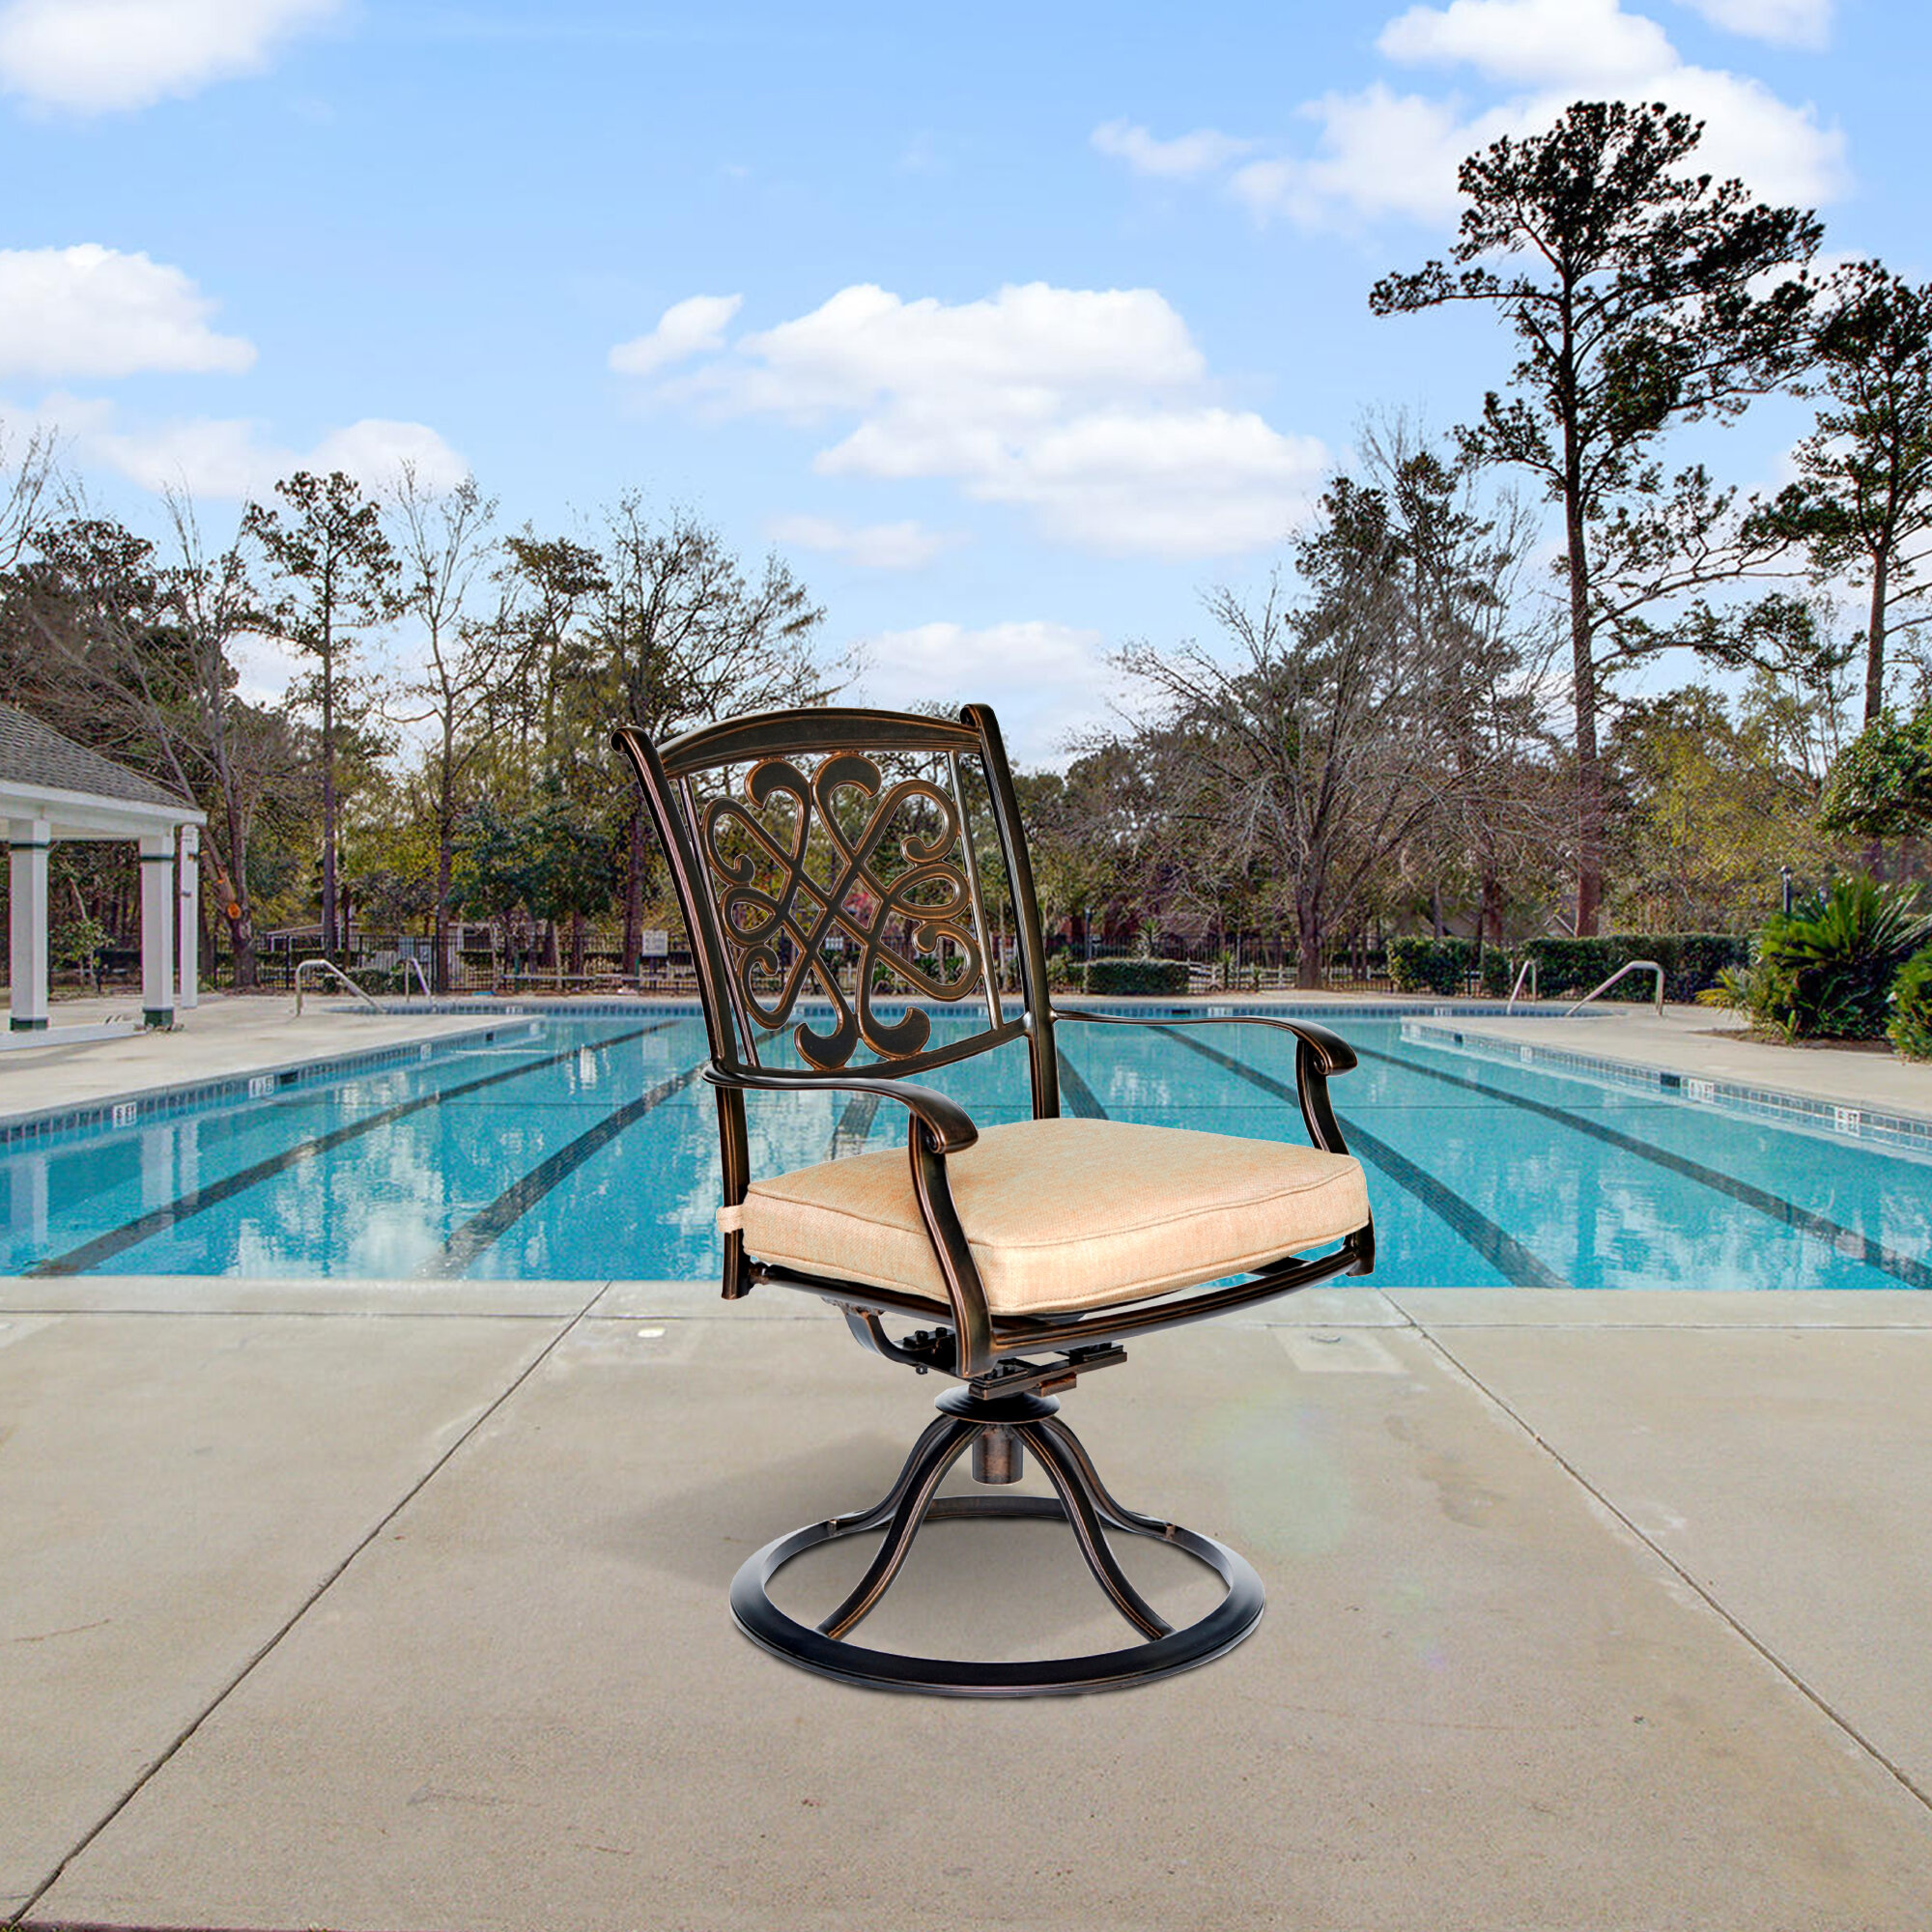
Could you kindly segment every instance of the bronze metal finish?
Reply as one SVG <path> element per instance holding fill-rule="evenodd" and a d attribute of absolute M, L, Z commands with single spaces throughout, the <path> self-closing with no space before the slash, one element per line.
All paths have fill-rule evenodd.
<path fill-rule="evenodd" d="M 963 1108 L 909 1076 L 1023 1039 L 1036 1119 L 1059 1116 L 1057 1022 L 1173 1025 L 1241 1022 L 1247 1015 L 1165 1015 L 1145 1020 L 1051 1006 L 1037 900 L 1015 792 L 993 713 L 971 704 L 953 721 L 844 707 L 767 714 L 704 726 L 660 748 L 634 726 L 614 735 L 638 773 L 689 931 L 710 1049 L 702 1073 L 717 1094 L 724 1205 L 741 1205 L 753 1180 L 745 1094 L 827 1091 L 874 1094 L 905 1108 L 910 1182 L 944 1288 L 943 1302 L 785 1268 L 746 1254 L 741 1232 L 724 1236 L 723 1294 L 735 1299 L 761 1283 L 807 1291 L 839 1306 L 856 1339 L 885 1358 L 959 1379 L 886 1498 L 872 1509 L 807 1527 L 768 1547 L 742 1569 L 732 1590 L 734 1615 L 753 1640 L 806 1666 L 855 1682 L 961 1695 L 1038 1694 L 1144 1681 L 1222 1653 L 1254 1628 L 1264 1601 L 1252 1570 L 1219 1544 L 1116 1504 L 1051 1402 L 1082 1374 L 1124 1360 L 1121 1338 L 1212 1316 L 1374 1266 L 1372 1223 L 1319 1255 L 1285 1254 L 1233 1284 L 1181 1291 L 1066 1316 L 993 1316 L 953 1201 L 947 1164 L 979 1137 Z M 1130 1650 L 1043 1664 L 977 1665 L 884 1656 L 843 1640 L 894 1580 L 923 1521 L 985 1515 L 1049 1517 L 1068 1524 L 1097 1582 L 1145 1641 Z M 1106 1543 L 1107 1531 L 1168 1541 L 1216 1569 L 1230 1587 L 1222 1607 L 1185 1632 L 1173 1632 L 1123 1575 Z M 763 1587 L 779 1567 L 816 1543 L 884 1527 L 886 1536 L 864 1578 L 814 1632 L 779 1613 Z M 1356 1064 L 1345 1041 L 1316 1023 L 1257 1017 L 1296 1037 L 1296 1100 L 1315 1147 L 1347 1152 L 1324 1083 Z M 1005 1489 L 1020 1479 L 1029 1451 L 1055 1494 L 936 1496 L 946 1473 L 968 1449 L 980 1483 Z M 958 1003 L 982 999 L 985 1026 L 938 1047 L 919 1005 L 882 1012 L 880 1000 Z M 1020 980 L 1016 1014 L 1001 996 L 989 880 L 1004 891 Z M 765 1055 L 810 991 L 830 1006 L 830 1028 L 798 1018 L 789 1037 L 804 1065 L 769 1065 Z M 967 792 L 982 784 L 999 864 L 983 864 Z M 886 1320 L 923 1324 L 895 1341 Z"/>

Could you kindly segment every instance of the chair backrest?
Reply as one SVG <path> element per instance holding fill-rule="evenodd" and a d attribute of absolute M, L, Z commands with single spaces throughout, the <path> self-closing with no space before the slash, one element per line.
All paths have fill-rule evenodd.
<path fill-rule="evenodd" d="M 768 1066 L 788 1025 L 803 1075 L 910 1074 L 1022 1038 L 1027 1044 L 1036 1116 L 1058 1114 L 1058 1079 L 1037 904 L 1012 782 L 996 722 L 987 706 L 970 705 L 954 720 L 847 708 L 813 708 L 743 717 L 696 729 L 660 747 L 635 726 L 614 733 L 639 776 L 688 929 L 714 1058 L 728 1068 Z M 934 1043 L 928 1013 L 916 1002 L 943 1002 L 983 1020 L 972 1033 Z M 1002 955 L 1018 962 L 1018 993 L 1001 991 Z M 720 1101 L 742 1122 L 742 1096 L 721 1092 Z"/>

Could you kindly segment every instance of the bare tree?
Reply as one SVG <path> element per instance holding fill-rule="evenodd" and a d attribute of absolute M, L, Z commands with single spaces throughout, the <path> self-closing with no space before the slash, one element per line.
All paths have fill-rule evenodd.
<path fill-rule="evenodd" d="M 0 422 L 0 572 L 11 571 L 28 550 L 50 506 L 56 479 L 56 439 L 45 429 L 36 428 L 20 439 Z"/>
<path fill-rule="evenodd" d="M 1233 664 L 1194 643 L 1165 654 L 1141 645 L 1122 654 L 1122 667 L 1152 694 L 1157 709 L 1140 735 L 1142 753 L 1164 766 L 1172 811 L 1228 869 L 1256 873 L 1285 896 L 1297 940 L 1297 984 L 1321 985 L 1325 947 L 1380 862 L 1410 837 L 1439 803 L 1452 778 L 1429 716 L 1413 631 L 1405 621 L 1396 545 L 1383 495 L 1340 476 L 1323 497 L 1321 526 L 1297 547 L 1297 561 L 1312 592 L 1300 609 L 1290 604 L 1277 574 L 1253 607 L 1223 586 L 1208 594 L 1208 609 L 1233 652 Z"/>
<path fill-rule="evenodd" d="M 1507 505 L 1484 514 L 1467 492 L 1466 479 L 1397 423 L 1369 436 L 1370 481 L 1337 476 L 1321 499 L 1319 519 L 1294 551 L 1305 595 L 1292 603 L 1278 575 L 1256 604 L 1222 587 L 1208 598 L 1222 648 L 1130 649 L 1121 662 L 1156 700 L 1136 740 L 1169 815 L 1172 882 L 1217 908 L 1244 905 L 1258 923 L 1278 915 L 1295 931 L 1298 983 L 1318 987 L 1333 938 L 1382 903 L 1403 855 L 1472 846 L 1484 916 L 1495 918 L 1517 815 L 1495 799 L 1496 781 L 1535 742 L 1534 668 L 1515 635 L 1507 593 L 1528 542 L 1526 522 Z"/>
<path fill-rule="evenodd" d="M 395 611 L 419 625 L 423 656 L 418 669 L 403 681 L 403 694 L 420 707 L 403 721 L 431 726 L 425 776 L 437 850 L 434 919 L 434 986 L 439 993 L 448 991 L 448 932 L 454 856 L 460 821 L 469 800 L 468 778 L 486 747 L 480 726 L 514 657 L 516 639 L 502 612 L 484 618 L 469 608 L 472 591 L 496 549 L 489 533 L 496 503 L 483 499 L 471 476 L 440 495 L 425 487 L 413 465 L 405 462 L 393 498 L 398 572 Z"/>
<path fill-rule="evenodd" d="M 301 759 L 283 715 L 243 699 L 239 691 L 237 647 L 265 627 L 260 598 L 249 577 L 242 537 L 216 553 L 205 544 L 191 499 L 170 495 L 164 499 L 173 555 L 161 562 L 150 542 L 104 519 L 78 518 L 40 533 L 34 560 L 14 578 L 43 646 L 46 673 L 68 703 L 89 713 L 88 739 L 116 744 L 210 811 L 204 838 L 210 880 L 229 934 L 238 989 L 256 983 L 254 915 L 249 884 L 249 845 L 258 814 L 270 800 L 297 786 Z"/>
<path fill-rule="evenodd" d="M 1502 945 L 1508 883 L 1531 858 L 1545 863 L 1561 844 L 1560 808 L 1548 781 L 1548 678 L 1560 642 L 1522 582 L 1537 541 L 1536 517 L 1507 489 L 1486 499 L 1478 495 L 1480 469 L 1440 455 L 1397 413 L 1370 422 L 1360 439 L 1366 477 L 1389 501 L 1395 554 L 1419 674 L 1426 680 L 1430 714 L 1449 753 L 1454 778 L 1420 844 L 1433 925 L 1442 933 L 1444 891 L 1465 881 L 1474 892 L 1477 938 Z"/>

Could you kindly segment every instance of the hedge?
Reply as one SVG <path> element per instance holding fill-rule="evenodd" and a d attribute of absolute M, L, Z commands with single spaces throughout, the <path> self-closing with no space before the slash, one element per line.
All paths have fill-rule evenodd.
<path fill-rule="evenodd" d="M 1537 960 L 1539 997 L 1586 994 L 1630 960 L 1652 959 L 1663 968 L 1666 1000 L 1689 1003 L 1703 989 L 1716 985 L 1722 970 L 1747 968 L 1749 960 L 1749 939 L 1739 935 L 1711 933 L 1605 935 L 1588 938 L 1538 938 L 1528 941 L 1521 952 Z M 1609 1000 L 1641 1003 L 1654 997 L 1655 981 L 1648 973 L 1632 975 L 1605 997 Z"/>
<path fill-rule="evenodd" d="M 1092 961 L 1085 970 L 1085 991 L 1096 995 L 1162 995 L 1186 994 L 1189 986 L 1189 970 L 1186 961 L 1130 958 Z"/>
<path fill-rule="evenodd" d="M 1409 936 L 1392 939 L 1387 948 L 1388 971 L 1398 992 L 1460 995 L 1475 963 L 1475 945 L 1471 939 L 1450 937 L 1440 939 Z"/>

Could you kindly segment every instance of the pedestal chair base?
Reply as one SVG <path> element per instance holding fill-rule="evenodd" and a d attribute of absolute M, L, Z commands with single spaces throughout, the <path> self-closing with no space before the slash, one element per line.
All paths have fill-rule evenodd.
<path fill-rule="evenodd" d="M 1127 1510 L 1109 1494 L 1077 1436 L 1056 1418 L 1057 1401 L 1031 1392 L 982 1398 L 968 1387 L 948 1392 L 886 1497 L 869 1509 L 800 1528 L 758 1550 L 738 1571 L 730 1594 L 733 1617 L 753 1643 L 801 1667 L 852 1684 L 924 1694 L 986 1697 L 1071 1694 L 1144 1684 L 1208 1662 L 1234 1648 L 1254 1630 L 1265 1606 L 1258 1575 L 1240 1555 L 1208 1536 Z M 986 1662 L 907 1656 L 868 1649 L 842 1639 L 879 1601 L 904 1562 L 924 1521 L 989 1518 L 1055 1520 L 1068 1524 L 1101 1590 L 1144 1640 L 1124 1648 L 1065 1659 Z M 1228 1588 L 1220 1604 L 1205 1617 L 1177 1631 L 1149 1605 L 1122 1571 L 1105 1539 L 1109 1529 L 1170 1544 L 1214 1571 Z M 814 1629 L 793 1620 L 772 1603 L 766 1587 L 779 1569 L 808 1549 L 883 1527 L 886 1535 L 869 1568 L 843 1603 Z M 1056 1496 L 934 1495 L 957 1458 L 971 1448 L 975 1478 L 991 1485 L 1018 1481 L 1027 1449 L 1037 1456 Z"/>

